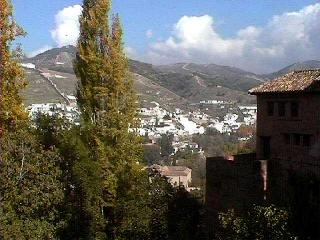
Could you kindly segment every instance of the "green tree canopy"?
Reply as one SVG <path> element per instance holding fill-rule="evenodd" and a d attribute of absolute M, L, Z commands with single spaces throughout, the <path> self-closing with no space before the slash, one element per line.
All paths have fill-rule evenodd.
<path fill-rule="evenodd" d="M 273 205 L 265 207 L 261 206 L 254 206 L 247 214 L 239 216 L 232 210 L 220 215 L 220 219 L 222 227 L 221 231 L 218 239 L 229 240 L 289 240 L 294 238 L 288 227 L 289 215 L 287 211 L 278 208 Z"/>
<path fill-rule="evenodd" d="M 99 177 L 99 182 L 91 182 L 94 178 L 81 176 L 83 186 L 89 186 L 85 195 L 86 199 L 86 208 L 91 218 L 91 229 L 92 237 L 101 238 L 108 236 L 116 238 L 117 227 L 121 225 L 125 217 L 121 215 L 116 215 L 119 202 L 131 201 L 134 190 L 139 181 L 141 167 L 136 163 L 142 161 L 142 148 L 140 141 L 134 130 L 137 125 L 137 99 L 133 87 L 133 83 L 128 70 L 128 62 L 123 50 L 123 35 L 119 17 L 115 15 L 110 22 L 109 16 L 110 6 L 110 0 L 85 0 L 83 4 L 83 12 L 80 18 L 80 36 L 78 42 L 76 58 L 74 67 L 78 80 L 78 102 L 81 112 L 82 123 L 81 134 L 85 139 L 84 141 L 91 152 L 91 161 L 98 166 L 94 174 Z M 85 162 L 77 164 L 79 170 L 84 168 L 83 164 L 90 168 Z M 92 192 L 92 188 L 97 190 Z"/>

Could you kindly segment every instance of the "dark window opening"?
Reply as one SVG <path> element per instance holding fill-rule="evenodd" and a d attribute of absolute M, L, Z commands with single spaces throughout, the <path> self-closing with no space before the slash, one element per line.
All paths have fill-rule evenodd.
<path fill-rule="evenodd" d="M 307 147 L 311 146 L 311 135 L 303 135 L 302 139 L 303 145 L 303 146 Z"/>
<path fill-rule="evenodd" d="M 278 116 L 280 117 L 284 117 L 285 115 L 285 111 L 286 113 L 285 109 L 286 111 L 285 106 L 286 106 L 285 102 L 278 102 Z"/>
<path fill-rule="evenodd" d="M 273 116 L 274 114 L 274 102 L 268 102 L 267 105 L 267 110 L 268 116 Z"/>
<path fill-rule="evenodd" d="M 291 105 L 291 117 L 298 117 L 299 115 L 299 103 L 297 102 L 292 102 Z"/>
<path fill-rule="evenodd" d="M 293 139 L 294 145 L 300 145 L 300 135 L 298 134 L 293 134 Z"/>
<path fill-rule="evenodd" d="M 268 159 L 270 158 L 271 150 L 271 137 L 260 137 L 261 141 L 262 152 L 263 156 L 264 159 Z"/>
<path fill-rule="evenodd" d="M 286 145 L 290 145 L 290 134 L 283 134 L 284 142 Z"/>

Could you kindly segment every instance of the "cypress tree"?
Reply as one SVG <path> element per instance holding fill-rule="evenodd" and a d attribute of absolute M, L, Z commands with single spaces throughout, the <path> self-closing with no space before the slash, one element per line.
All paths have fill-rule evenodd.
<path fill-rule="evenodd" d="M 85 0 L 83 4 L 83 12 L 80 18 L 80 34 L 74 67 L 78 80 L 78 103 L 81 111 L 82 123 L 82 133 L 92 153 L 92 164 L 98 167 L 95 173 L 99 178 L 98 182 L 88 176 L 79 176 L 87 190 L 85 195 L 86 209 L 91 216 L 90 231 L 93 237 L 101 239 L 107 237 L 116 239 L 117 229 L 124 217 L 117 214 L 117 210 L 122 204 L 126 204 L 132 200 L 132 192 L 140 176 L 140 171 L 136 162 L 142 159 L 141 155 L 142 151 L 140 140 L 133 131 L 128 130 L 136 127 L 137 100 L 133 88 L 133 83 L 128 70 L 128 62 L 123 50 L 122 30 L 119 17 L 114 15 L 111 22 L 109 17 L 110 5 L 110 0 Z M 81 162 L 77 169 L 81 169 Z M 93 194 L 92 189 L 96 189 Z"/>

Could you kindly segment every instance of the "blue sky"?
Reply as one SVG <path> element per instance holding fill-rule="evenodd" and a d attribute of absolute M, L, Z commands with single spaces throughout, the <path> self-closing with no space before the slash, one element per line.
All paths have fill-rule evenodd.
<path fill-rule="evenodd" d="M 315 55 L 314 51 L 319 45 L 313 46 L 310 50 L 305 47 L 316 40 L 313 32 L 319 28 L 310 23 L 311 19 L 320 20 L 320 5 L 315 4 L 319 1 L 302 0 L 176 0 L 113 0 L 113 12 L 119 13 L 122 20 L 125 32 L 125 41 L 130 57 L 157 64 L 161 64 L 184 61 L 188 62 L 215 63 L 235 66 L 257 72 L 269 72 L 292 61 L 300 61 L 315 58 L 320 59 L 319 55 Z M 28 33 L 27 37 L 20 40 L 27 53 L 61 45 L 58 40 L 53 37 L 51 31 L 60 28 L 55 16 L 65 8 L 76 5 L 82 2 L 78 0 L 13 0 L 16 19 L 25 29 Z M 289 33 L 295 36 L 302 35 L 299 39 L 292 40 L 292 44 L 279 45 L 280 42 L 287 42 L 275 35 L 278 34 L 285 35 Z M 294 45 L 302 43 L 306 46 L 293 54 Z M 255 67 L 250 62 L 256 58 L 260 58 Z M 273 63 L 278 52 L 280 60 Z M 311 27 L 312 32 L 305 31 Z M 63 13 L 60 18 L 67 17 Z M 273 35 L 269 33 L 276 29 Z M 308 5 L 314 8 L 307 9 Z M 300 55 L 305 52 L 305 56 Z"/>

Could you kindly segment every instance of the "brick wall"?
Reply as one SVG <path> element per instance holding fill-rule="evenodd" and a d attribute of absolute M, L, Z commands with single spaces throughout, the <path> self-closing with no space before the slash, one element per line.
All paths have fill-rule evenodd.
<path fill-rule="evenodd" d="M 292 213 L 294 229 L 302 236 L 315 240 L 320 239 L 320 94 L 312 93 L 305 93 L 301 94 L 284 94 L 258 95 L 257 100 L 258 107 L 257 116 L 257 143 L 256 150 L 257 154 L 236 155 L 232 158 L 217 157 L 207 158 L 207 173 L 206 196 L 209 234 L 212 238 L 218 219 L 218 213 L 232 208 L 239 212 L 244 211 L 253 204 L 263 204 L 266 197 L 267 202 L 286 207 Z M 291 106 L 292 102 L 298 102 L 299 106 L 298 117 L 293 117 L 291 113 Z M 285 102 L 285 116 L 279 116 L 278 112 L 281 107 L 279 102 Z M 270 102 L 274 103 L 273 116 L 268 115 L 268 106 Z M 269 154 L 266 158 L 265 145 L 263 141 L 270 142 Z M 310 143 L 305 145 L 304 135 L 310 136 Z"/>
<path fill-rule="evenodd" d="M 311 239 L 320 239 L 320 146 L 320 95 L 311 93 L 289 95 L 282 94 L 274 95 L 264 95 L 258 96 L 257 135 L 257 155 L 258 159 L 263 159 L 264 155 L 262 137 L 270 137 L 270 157 L 268 161 L 268 167 L 267 198 L 269 202 L 279 206 L 283 206 L 290 210 L 293 216 L 293 222 L 296 231 L 303 236 L 307 236 Z M 275 104 L 274 112 L 274 116 L 268 116 L 268 102 L 272 102 L 276 103 L 280 101 L 286 102 L 286 116 L 282 117 L 278 116 L 277 104 Z M 310 146 L 303 146 L 303 137 L 300 137 L 300 144 L 295 143 L 294 135 L 311 135 Z M 299 117 L 291 117 L 290 102 L 299 102 Z M 284 134 L 290 135 L 290 142 L 286 141 Z"/>
<path fill-rule="evenodd" d="M 258 159 L 264 159 L 263 152 L 263 146 L 261 137 L 270 137 L 270 146 L 271 158 L 282 159 L 295 159 L 295 161 L 303 161 L 304 163 L 320 165 L 319 159 L 320 153 L 319 149 L 320 131 L 320 94 L 308 94 L 287 95 L 283 94 L 273 95 L 262 95 L 257 97 L 258 110 L 257 115 L 257 145 L 256 150 Z M 286 116 L 282 117 L 278 117 L 278 106 L 275 104 L 273 116 L 268 116 L 267 106 L 269 101 L 276 103 L 280 101 L 286 102 Z M 302 143 L 299 145 L 294 144 L 294 134 L 304 134 L 311 135 L 311 146 L 302 146 Z M 290 102 L 299 102 L 299 117 L 290 117 Z M 284 134 L 290 134 L 290 144 L 286 143 Z"/>

